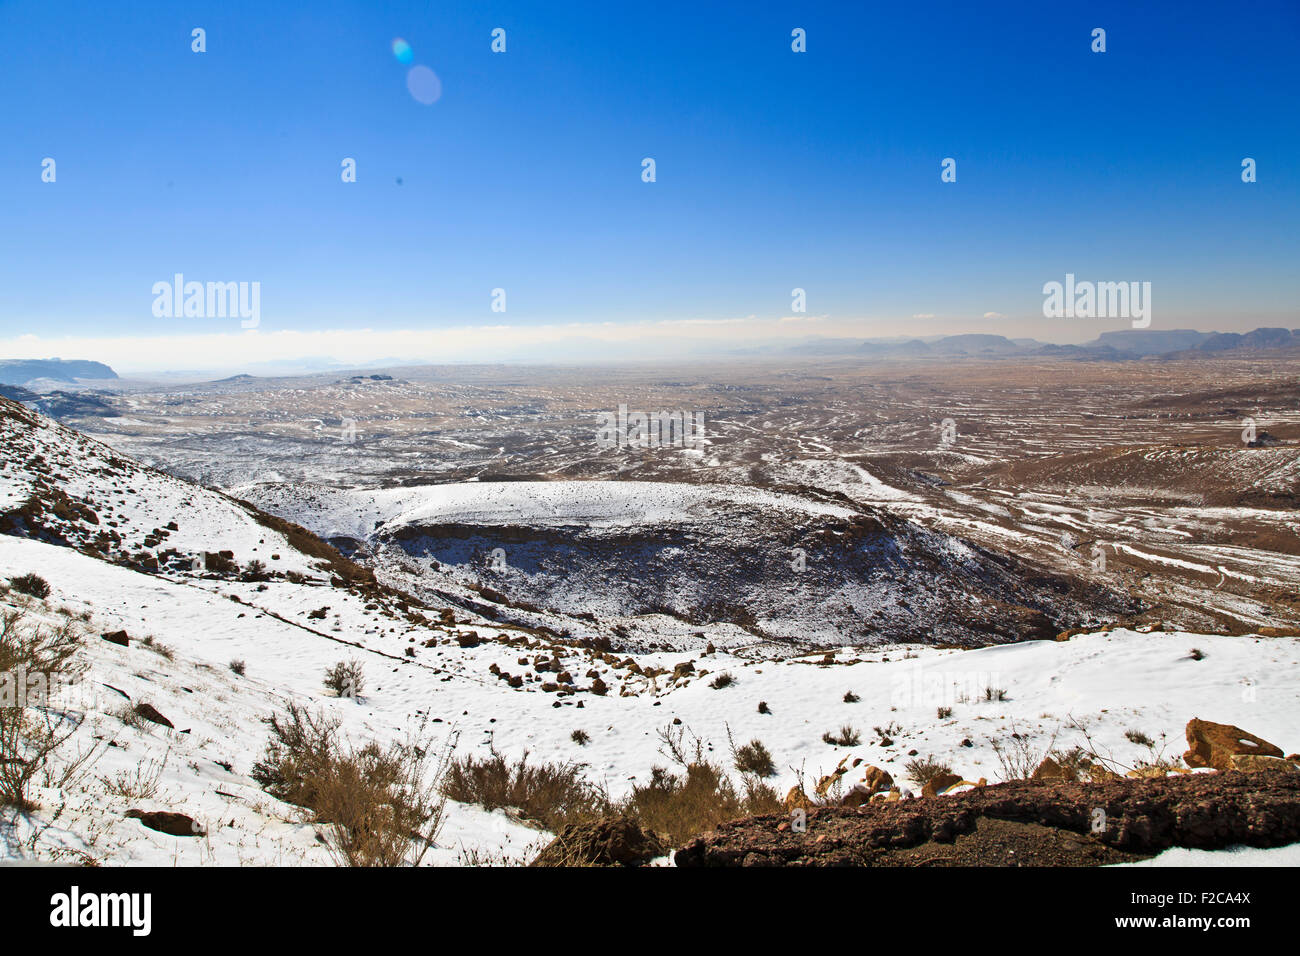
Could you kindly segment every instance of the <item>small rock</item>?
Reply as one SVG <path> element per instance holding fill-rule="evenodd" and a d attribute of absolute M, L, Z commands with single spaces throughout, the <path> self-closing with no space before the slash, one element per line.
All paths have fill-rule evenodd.
<path fill-rule="evenodd" d="M 140 703 L 135 706 L 134 710 L 135 714 L 145 720 L 170 728 L 174 728 L 174 724 L 149 703 Z"/>

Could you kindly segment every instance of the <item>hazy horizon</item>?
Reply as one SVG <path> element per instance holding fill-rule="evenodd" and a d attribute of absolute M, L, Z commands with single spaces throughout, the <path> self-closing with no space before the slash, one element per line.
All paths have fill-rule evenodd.
<path fill-rule="evenodd" d="M 36 2 L 0 3 L 0 95 L 9 121 L 0 159 L 8 229 L 22 238 L 0 264 L 0 357 L 83 355 L 132 369 L 233 367 L 322 355 L 363 363 L 396 355 L 457 362 L 609 351 L 669 357 L 819 336 L 850 338 L 986 333 L 1076 344 L 1130 324 L 1122 318 L 1045 319 L 1044 284 L 1064 279 L 1150 284 L 1150 328 L 1238 331 L 1297 323 L 1300 132 L 1282 122 L 1300 87 L 1293 47 L 1300 17 L 1291 3 L 1263 4 L 1243 18 L 1185 6 L 1177 17 L 1110 3 L 1080 11 L 1023 4 L 992 12 L 944 4 L 922 18 L 907 10 L 854 11 L 823 3 L 795 11 L 661 3 L 653 16 L 595 5 L 513 4 L 510 13 L 405 2 L 286 12 L 239 0 L 223 7 L 145 2 L 121 9 L 74 1 L 56 21 Z M 183 307 L 174 283 L 239 287 L 228 308 Z"/>

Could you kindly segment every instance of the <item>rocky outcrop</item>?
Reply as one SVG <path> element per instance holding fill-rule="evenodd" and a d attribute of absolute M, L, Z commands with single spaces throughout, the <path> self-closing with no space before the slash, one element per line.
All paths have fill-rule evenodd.
<path fill-rule="evenodd" d="M 1195 773 L 1154 779 L 1119 779 L 1102 783 L 1057 783 L 1021 781 L 983 787 L 938 799 L 872 802 L 857 808 L 818 808 L 808 811 L 805 826 L 795 830 L 782 815 L 755 817 L 729 822 L 689 842 L 674 856 L 678 866 L 747 866 L 1094 865 L 1142 858 L 1173 846 L 1215 849 L 1237 844 L 1270 848 L 1300 841 L 1300 773 Z"/>

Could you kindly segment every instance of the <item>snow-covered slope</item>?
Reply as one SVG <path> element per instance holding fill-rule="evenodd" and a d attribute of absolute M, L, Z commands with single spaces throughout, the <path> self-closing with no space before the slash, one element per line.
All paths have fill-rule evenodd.
<path fill-rule="evenodd" d="M 460 730 L 462 751 L 485 753 L 489 744 L 514 757 L 527 750 L 538 760 L 581 760 L 617 794 L 664 762 L 656 731 L 678 718 L 723 756 L 728 727 L 738 739 L 763 739 L 781 769 L 779 787 L 794 785 L 794 767 L 815 778 L 848 754 L 881 766 L 905 783 L 909 751 L 941 760 L 969 779 L 1002 777 L 993 742 L 1025 734 L 1037 749 L 1083 742 L 1071 721 L 1086 725 L 1098 746 L 1131 763 L 1150 755 L 1125 733 L 1146 733 L 1170 756 L 1182 752 L 1181 727 L 1191 715 L 1237 724 L 1291 749 L 1300 741 L 1300 694 L 1293 677 L 1300 665 L 1300 640 L 1116 632 L 966 651 L 911 647 L 872 652 L 845 650 L 825 664 L 821 656 L 760 663 L 727 656 L 638 655 L 642 668 L 694 661 L 694 678 L 628 687 L 635 695 L 580 696 L 582 710 L 533 685 L 517 690 L 492 677 L 491 664 L 516 670 L 517 649 L 490 641 L 470 649 L 450 643 L 410 661 L 389 654 L 406 636 L 381 633 L 361 602 L 336 603 L 329 636 L 270 616 L 293 613 L 293 596 L 245 593 L 268 610 L 228 600 L 237 589 L 164 582 L 44 543 L 0 538 L 0 578 L 34 571 L 50 581 L 54 593 L 34 615 L 57 620 L 57 607 L 92 615 L 85 652 L 90 665 L 81 705 L 93 716 L 78 743 L 96 734 L 115 739 L 83 786 L 37 794 L 44 808 L 34 819 L 51 827 L 38 841 L 40 855 L 62 846 L 105 862 L 323 863 L 328 859 L 303 815 L 260 792 L 247 774 L 267 742 L 262 719 L 287 698 L 327 709 L 357 738 L 392 739 L 417 716 L 428 715 Z M 455 804 L 434 863 L 457 863 L 467 851 L 517 858 L 545 837 L 504 817 Z M 325 667 L 349 655 L 361 661 L 375 684 L 358 702 L 327 697 L 319 685 Z M 122 817 L 136 808 L 183 810 L 210 827 L 202 841 L 163 836 Z M 147 801 L 116 799 L 97 781 L 164 763 L 158 796 Z M 118 715 L 128 700 L 154 705 L 176 725 L 176 732 L 148 724 L 133 730 Z M 171 658 L 138 643 L 123 649 L 94 635 L 121 626 L 138 638 L 149 634 L 173 653 Z M 845 749 L 823 743 L 821 735 L 847 724 L 862 732 L 862 745 Z M 710 678 L 725 670 L 737 680 L 717 691 Z M 985 701 L 984 687 L 1006 690 L 1006 701 Z M 246 677 L 227 670 L 231 659 L 247 661 Z M 892 745 L 884 747 L 872 727 L 888 728 Z M 591 735 L 585 747 L 570 739 L 578 728 Z"/>

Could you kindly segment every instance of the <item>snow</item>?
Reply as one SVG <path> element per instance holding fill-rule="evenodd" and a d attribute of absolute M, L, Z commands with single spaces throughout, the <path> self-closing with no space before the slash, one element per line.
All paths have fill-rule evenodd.
<path fill-rule="evenodd" d="M 909 749 L 947 762 L 967 779 L 1002 777 L 992 743 L 1019 731 L 1040 748 L 1083 742 L 1070 720 L 1086 725 L 1097 746 L 1127 764 L 1150 754 L 1123 736 L 1134 729 L 1164 741 L 1167 756 L 1182 751 L 1181 728 L 1193 716 L 1235 724 L 1293 751 L 1300 740 L 1300 693 L 1293 678 L 1300 661 L 1300 640 L 1118 630 L 1054 642 L 1036 642 L 963 651 L 914 646 L 841 650 L 827 666 L 820 656 L 760 661 L 726 655 L 637 654 L 642 667 L 694 660 L 698 675 L 684 682 L 635 682 L 607 673 L 611 695 L 558 699 L 532 685 L 513 690 L 487 672 L 491 663 L 514 669 L 519 650 L 491 642 L 469 649 L 446 643 L 405 659 L 406 633 L 344 591 L 276 584 L 259 593 L 252 585 L 148 576 L 46 543 L 0 537 L 0 577 L 35 571 L 52 584 L 48 607 L 94 614 L 93 633 L 123 628 L 137 638 L 149 633 L 173 651 L 173 660 L 136 642 L 128 649 L 90 637 L 86 643 L 91 718 L 78 740 L 95 733 L 118 740 L 93 769 L 95 781 L 166 760 L 161 794 L 142 809 L 182 809 L 209 824 L 208 835 L 198 840 L 163 836 L 121 816 L 137 802 L 112 797 L 97 786 L 42 794 L 38 819 L 51 825 L 38 842 L 44 854 L 81 852 L 107 863 L 327 863 L 310 822 L 258 790 L 247 774 L 267 740 L 261 720 L 288 698 L 328 710 L 353 737 L 392 740 L 423 713 L 459 730 L 461 752 L 487 753 L 490 745 L 514 758 L 526 749 L 538 760 L 578 759 L 617 796 L 664 761 L 656 732 L 677 717 L 725 763 L 728 728 L 739 742 L 761 738 L 777 758 L 779 790 L 794 785 L 794 767 L 813 775 L 829 771 L 843 755 L 859 756 L 903 779 Z M 454 804 L 432 863 L 521 860 L 546 837 L 504 816 Z M 372 685 L 357 702 L 324 696 L 319 682 L 323 669 L 346 656 L 361 660 Z M 116 716 L 126 701 L 106 685 L 153 704 L 188 735 L 151 725 L 134 731 Z M 862 745 L 843 749 L 823 743 L 820 736 L 845 724 L 861 731 Z M 303 609 L 329 605 L 328 620 L 305 622 Z M 726 670 L 736 684 L 715 691 L 708 676 Z M 891 726 L 892 747 L 882 747 L 870 728 Z M 247 675 L 239 679 L 226 667 L 233 657 L 247 661 Z M 984 701 L 984 687 L 1006 689 L 1006 701 Z M 581 747 L 569 738 L 574 729 L 586 729 L 591 743 Z M 938 718 L 939 706 L 954 708 L 951 717 Z M 851 689 L 861 702 L 842 701 Z M 635 696 L 617 695 L 624 683 Z"/>
<path fill-rule="evenodd" d="M 853 518 L 855 512 L 840 506 L 824 504 L 796 496 L 739 486 L 702 484 L 692 485 L 645 481 L 556 481 L 552 482 L 462 482 L 393 489 L 341 490 L 336 489 L 245 485 L 232 489 L 234 494 L 298 521 L 323 537 L 348 536 L 364 539 L 381 523 L 392 529 L 407 524 L 455 523 L 485 525 L 526 525 L 536 527 L 579 525 L 595 528 L 613 528 L 652 524 L 664 526 L 704 520 L 731 505 L 761 506 L 807 515 Z"/>
<path fill-rule="evenodd" d="M 1300 843 L 1275 848 L 1260 848 L 1237 846 L 1214 851 L 1176 847 L 1168 849 L 1146 860 L 1115 865 L 1121 867 L 1292 867 L 1300 866 Z"/>

